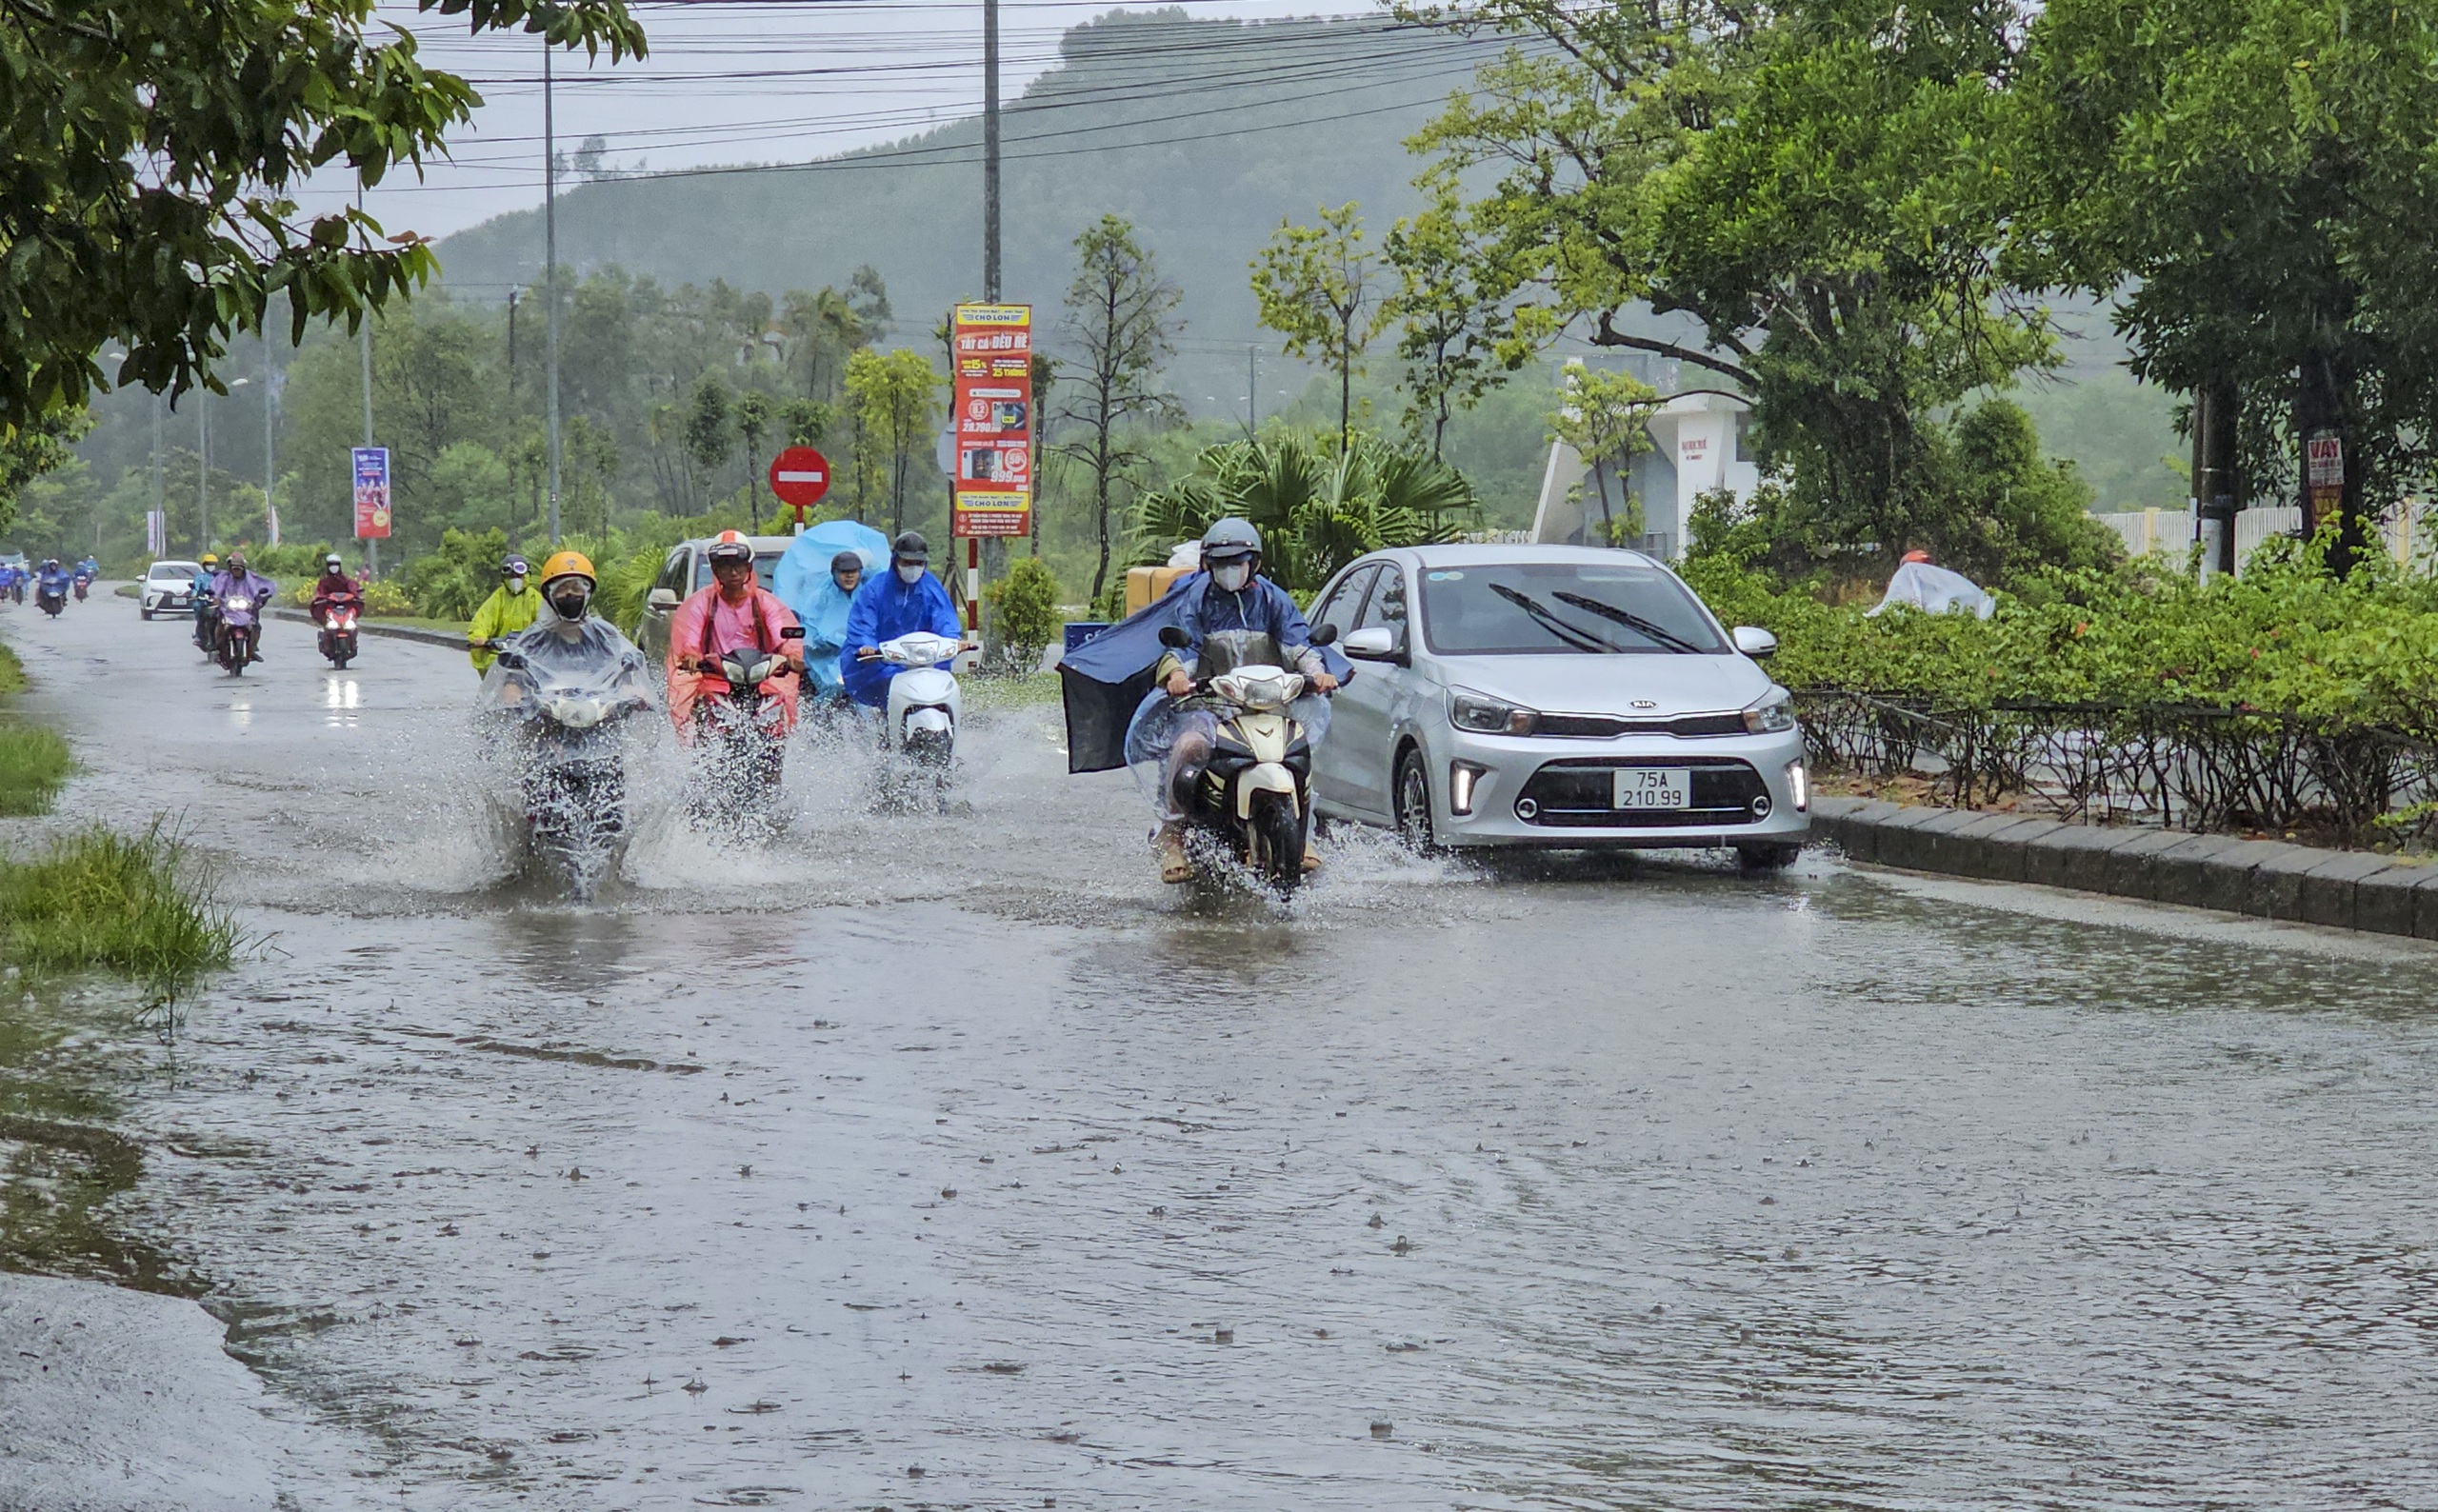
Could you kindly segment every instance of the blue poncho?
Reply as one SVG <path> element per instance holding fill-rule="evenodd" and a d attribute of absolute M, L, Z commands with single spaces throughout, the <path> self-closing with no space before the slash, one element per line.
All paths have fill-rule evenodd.
<path fill-rule="evenodd" d="M 853 549 L 863 558 L 867 578 L 887 569 L 889 543 L 878 530 L 847 519 L 812 526 L 796 537 L 774 569 L 772 589 L 805 627 L 804 651 L 812 692 L 817 696 L 837 694 L 842 688 L 838 653 L 844 640 L 852 596 L 838 587 L 829 568 L 838 552 Z"/>

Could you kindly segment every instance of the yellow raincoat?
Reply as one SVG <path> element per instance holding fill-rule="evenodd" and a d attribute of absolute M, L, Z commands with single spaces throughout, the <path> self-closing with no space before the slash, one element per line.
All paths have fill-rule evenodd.
<path fill-rule="evenodd" d="M 478 676 L 489 671 L 496 653 L 480 646 L 482 641 L 506 638 L 531 627 L 543 608 L 543 596 L 530 579 L 523 592 L 511 595 L 504 583 L 477 608 L 469 626 L 470 658 Z"/>

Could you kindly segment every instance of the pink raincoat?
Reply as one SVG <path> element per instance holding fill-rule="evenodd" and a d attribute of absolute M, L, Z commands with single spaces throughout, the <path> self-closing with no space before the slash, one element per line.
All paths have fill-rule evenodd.
<path fill-rule="evenodd" d="M 676 610 L 670 622 L 667 668 L 669 712 L 680 743 L 690 745 L 695 733 L 694 710 L 698 698 L 725 693 L 729 686 L 722 677 L 691 671 L 690 665 L 707 656 L 715 657 L 749 641 L 766 652 L 781 652 L 790 645 L 780 632 L 798 624 L 795 615 L 770 591 L 754 586 L 742 613 L 750 634 L 743 639 L 730 632 L 712 643 L 712 607 L 721 591 L 715 583 L 697 591 Z M 782 708 L 781 735 L 792 731 L 798 718 L 799 678 L 791 672 L 763 682 L 760 691 L 778 700 Z"/>

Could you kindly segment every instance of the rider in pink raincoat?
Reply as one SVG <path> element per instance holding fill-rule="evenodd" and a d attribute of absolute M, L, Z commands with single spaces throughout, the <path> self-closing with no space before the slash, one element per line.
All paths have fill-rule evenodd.
<path fill-rule="evenodd" d="M 781 632 L 799 624 L 794 614 L 772 593 L 757 585 L 751 543 L 738 531 L 722 532 L 708 552 L 715 582 L 693 594 L 675 611 L 670 624 L 667 667 L 669 711 L 680 744 L 691 745 L 696 731 L 695 710 L 698 699 L 726 692 L 729 685 L 716 671 L 718 658 L 727 651 L 748 647 L 785 656 L 792 671 L 761 684 L 763 694 L 778 699 L 783 709 L 780 735 L 790 733 L 796 722 L 803 663 L 800 641 L 784 638 Z"/>

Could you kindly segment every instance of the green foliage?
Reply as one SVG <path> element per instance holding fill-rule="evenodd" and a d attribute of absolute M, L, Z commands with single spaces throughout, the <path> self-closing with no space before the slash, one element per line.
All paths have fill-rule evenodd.
<path fill-rule="evenodd" d="M 1771 479 L 1742 504 L 1721 491 L 1699 499 L 1689 527 L 1689 553 L 1762 567 L 1787 580 L 1819 584 L 1880 575 L 1904 548 L 1924 547 L 1939 562 L 1987 584 L 2010 587 L 2048 568 L 2102 568 L 2123 556 L 2119 538 L 2087 512 L 2091 494 L 2069 465 L 2043 458 L 2036 430 L 2020 406 L 1993 397 L 1953 421 L 1925 428 L 1925 495 L 1918 501 L 1909 533 L 1888 543 L 1884 553 L 1864 553 L 1844 531 L 1848 521 L 1798 477 L 1791 483 Z"/>
<path fill-rule="evenodd" d="M 1768 627 L 1782 641 L 1771 673 L 1787 686 L 1926 698 L 1940 707 L 1987 709 L 1995 701 L 2098 702 L 2258 710 L 2303 716 L 2338 730 L 2389 728 L 2438 739 L 2438 688 L 2425 675 L 2438 654 L 2438 584 L 2402 576 L 2377 558 L 2339 581 L 2322 564 L 2320 547 L 2291 544 L 2256 552 L 2240 578 L 2217 577 L 2206 586 L 2146 561 L 2106 571 L 2050 571 L 2028 582 L 2023 595 L 2002 594 L 1991 620 L 1895 608 L 1873 618 L 1860 605 L 1830 606 L 1717 553 L 1686 563 L 1686 579 L 1724 621 Z"/>
<path fill-rule="evenodd" d="M 12 429 L 0 422 L 0 532 L 15 527 L 26 486 L 70 463 L 71 445 L 91 428 L 92 415 L 80 405 L 73 408 L 60 408 L 33 416 Z M 0 248 L 7 246 L 5 232 L 0 232 Z M 57 533 L 37 529 L 35 535 Z"/>
<path fill-rule="evenodd" d="M 11 857 L 0 869 L 0 955 L 35 970 L 67 971 L 104 968 L 134 980 L 160 1001 L 183 996 L 207 972 L 227 967 L 243 938 L 235 920 L 179 877 L 182 848 L 157 826 L 131 838 L 97 826 L 60 839 L 31 856 Z"/>
<path fill-rule="evenodd" d="M 56 792 L 73 771 L 75 764 L 64 739 L 48 726 L 0 722 L 0 816 L 18 817 L 50 813 Z"/>
<path fill-rule="evenodd" d="M 908 495 L 918 455 L 926 464 L 941 402 L 942 381 L 929 358 L 917 351 L 902 348 L 886 353 L 857 350 L 849 361 L 844 389 L 856 420 L 859 457 L 868 444 L 888 485 L 891 536 L 904 529 Z M 866 505 L 859 486 L 856 503 L 859 519 Z"/>
<path fill-rule="evenodd" d="M 1252 288 L 1264 326 L 1280 333 L 1289 355 L 1314 357 L 1338 375 L 1340 390 L 1339 435 L 1352 435 L 1351 384 L 1363 357 L 1381 322 L 1374 255 L 1367 245 L 1359 204 L 1351 201 L 1335 209 L 1320 206 L 1318 226 L 1296 226 L 1285 221 L 1252 264 Z"/>
<path fill-rule="evenodd" d="M 49 415 L 77 411 L 105 378 L 97 357 L 112 342 L 126 348 L 114 380 L 158 388 L 208 383 L 233 329 L 260 328 L 273 297 L 286 292 L 296 333 L 314 316 L 359 315 L 433 270 L 432 255 L 417 237 L 383 247 L 378 225 L 355 210 L 303 220 L 289 194 L 313 170 L 342 162 L 360 182 L 378 185 L 394 167 L 419 168 L 481 101 L 466 80 L 423 66 L 411 32 L 374 25 L 363 0 L 301 0 L 237 8 L 168 0 L 89 0 L 73 6 L 13 5 L 0 37 L 0 155 L 10 186 L 0 235 L 10 288 L 0 330 L 0 438 Z M 472 9 L 472 31 L 538 30 L 554 46 L 640 55 L 645 38 L 619 0 L 580 0 L 542 7 L 526 0 L 490 0 Z M 466 13 L 457 0 L 423 0 L 418 9 Z"/>
<path fill-rule="evenodd" d="M 1342 448 L 1329 448 L 1302 435 L 1268 436 L 1215 445 L 1200 454 L 1193 472 L 1140 501 L 1135 530 L 1147 563 L 1166 562 L 1171 544 L 1199 537 L 1216 519 L 1238 515 L 1254 525 L 1264 537 L 1264 574 L 1298 595 L 1317 589 L 1344 564 L 1371 549 L 1452 540 L 1478 512 L 1473 491 L 1462 474 L 1419 448 L 1402 447 L 1367 432 L 1357 432 Z"/>
<path fill-rule="evenodd" d="M 415 560 L 406 572 L 402 586 L 417 615 L 437 620 L 467 621 L 501 584 L 500 564 L 510 547 L 504 531 L 473 533 L 451 529 L 445 532 L 438 549 Z"/>
<path fill-rule="evenodd" d="M 1038 663 L 1042 652 L 1062 632 L 1058 607 L 1059 586 L 1053 573 L 1036 557 L 1019 557 L 1010 563 L 1006 576 L 984 589 L 984 601 L 993 627 L 1008 649 L 1009 662 L 1028 672 Z"/>
<path fill-rule="evenodd" d="M 1396 222 L 1383 243 L 1383 256 L 1397 271 L 1400 287 L 1383 302 L 1380 319 L 1399 324 L 1398 354 L 1405 362 L 1408 400 L 1404 420 L 1409 434 L 1419 437 L 1427 428 L 1433 456 L 1442 456 L 1449 423 L 1455 411 L 1469 409 L 1526 360 L 1522 350 L 1501 350 L 1496 332 L 1505 314 L 1499 293 L 1485 287 L 1476 270 L 1480 256 L 1477 238 L 1453 174 L 1435 167 L 1417 181 L 1431 194 L 1426 210 Z"/>

